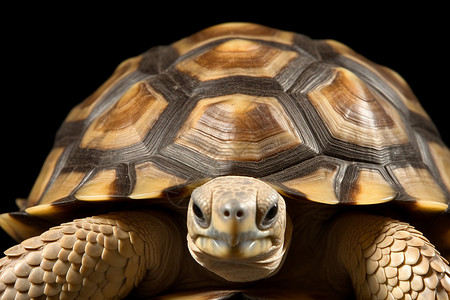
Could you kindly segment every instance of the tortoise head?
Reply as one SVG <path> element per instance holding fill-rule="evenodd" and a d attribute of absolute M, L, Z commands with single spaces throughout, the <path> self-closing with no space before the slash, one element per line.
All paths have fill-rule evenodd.
<path fill-rule="evenodd" d="M 292 226 L 286 214 L 286 206 L 284 200 L 275 189 L 260 180 L 249 177 L 235 176 L 226 176 L 216 178 L 197 188 L 192 193 L 187 214 L 188 240 L 188 246 L 191 254 L 198 263 L 214 273 L 229 281 L 238 282 L 253 281 L 274 275 L 281 265 L 290 241 L 292 230 Z"/>

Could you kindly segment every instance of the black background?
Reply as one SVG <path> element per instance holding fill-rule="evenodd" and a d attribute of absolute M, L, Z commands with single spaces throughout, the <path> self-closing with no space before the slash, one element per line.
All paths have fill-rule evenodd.
<path fill-rule="evenodd" d="M 156 1 L 147 1 L 146 6 L 135 2 L 105 3 L 101 6 L 94 7 L 89 4 L 46 6 L 41 5 L 6 7 L 2 8 L 1 69 L 2 81 L 1 108 L 1 130 L 2 165 L 0 212 L 15 210 L 14 198 L 27 196 L 46 156 L 51 148 L 55 132 L 71 108 L 85 98 L 106 80 L 120 62 L 129 57 L 140 54 L 152 46 L 168 44 L 209 26 L 228 21 L 243 21 L 259 23 L 280 29 L 302 33 L 316 39 L 331 38 L 342 42 L 373 61 L 390 67 L 398 72 L 406 79 L 439 129 L 446 143 L 450 143 L 448 105 L 449 70 L 448 55 L 448 20 L 443 7 L 435 6 L 424 7 L 423 3 L 401 7 L 375 1 L 359 2 L 361 6 L 318 2 L 311 4 L 294 1 L 286 3 L 279 1 L 259 2 L 218 2 L 178 4 L 172 2 L 155 4 Z M 2 250 L 12 242 L 5 237 L 2 241 Z"/>

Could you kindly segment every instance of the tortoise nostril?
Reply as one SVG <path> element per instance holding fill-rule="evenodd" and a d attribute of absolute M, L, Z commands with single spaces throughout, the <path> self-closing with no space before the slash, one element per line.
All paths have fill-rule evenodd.
<path fill-rule="evenodd" d="M 238 219 L 244 217 L 244 212 L 243 210 L 239 210 L 235 211 L 236 210 L 229 210 L 227 209 L 223 211 L 223 213 L 224 217 L 228 218 L 230 217 L 234 217 Z"/>

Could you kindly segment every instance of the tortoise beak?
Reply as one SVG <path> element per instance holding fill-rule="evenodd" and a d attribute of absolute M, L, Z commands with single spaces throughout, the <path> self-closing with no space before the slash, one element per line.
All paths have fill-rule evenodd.
<path fill-rule="evenodd" d="M 241 238 L 241 234 L 250 228 L 252 224 L 246 224 L 253 221 L 249 217 L 250 213 L 246 212 L 247 208 L 236 200 L 233 199 L 225 203 L 220 207 L 217 215 L 219 220 L 215 220 L 216 222 L 215 226 L 222 234 L 223 240 L 227 242 L 231 247 L 235 247 L 239 242 Z"/>

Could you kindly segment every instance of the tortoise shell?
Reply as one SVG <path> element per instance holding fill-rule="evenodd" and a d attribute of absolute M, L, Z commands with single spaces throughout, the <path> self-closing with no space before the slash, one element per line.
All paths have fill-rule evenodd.
<path fill-rule="evenodd" d="M 154 47 L 139 56 L 126 60 L 100 88 L 71 111 L 58 131 L 55 143 L 27 200 L 23 202 L 20 212 L 1 215 L 0 223 L 14 238 L 21 239 L 35 234 L 37 220 L 56 222 L 74 215 L 87 213 L 84 204 L 101 202 L 100 209 L 109 209 L 112 202 L 117 208 L 181 199 L 194 187 L 211 178 L 224 175 L 242 175 L 260 178 L 274 186 L 284 196 L 328 204 L 376 204 L 393 200 L 402 201 L 420 210 L 443 211 L 448 210 L 450 183 L 450 151 L 441 140 L 435 127 L 407 84 L 398 74 L 359 55 L 344 45 L 332 40 L 313 40 L 303 35 L 246 23 L 230 23 L 211 27 L 167 46 Z"/>

